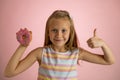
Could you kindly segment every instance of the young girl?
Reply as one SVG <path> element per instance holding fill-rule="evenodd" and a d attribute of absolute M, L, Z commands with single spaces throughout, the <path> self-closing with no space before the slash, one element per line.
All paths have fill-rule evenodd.
<path fill-rule="evenodd" d="M 30 42 L 32 38 L 32 33 L 30 32 L 26 29 L 22 31 L 22 30 L 17 33 L 17 38 L 20 43 L 19 47 L 18 47 L 8 63 L 8 64 L 5 70 L 5 76 L 8 77 L 16 76 L 17 75 L 29 68 L 31 66 L 32 66 L 37 60 L 39 64 L 38 79 L 39 80 L 77 80 L 77 73 L 76 69 L 77 61 L 79 60 L 83 60 L 94 63 L 106 65 L 109 65 L 114 63 L 114 58 L 112 53 L 110 49 L 103 40 L 96 36 L 96 28 L 94 31 L 94 36 L 87 41 L 89 47 L 94 48 L 101 48 L 104 54 L 105 55 L 101 55 L 95 54 L 84 49 L 80 47 L 79 48 L 78 39 L 75 31 L 73 22 L 68 12 L 63 10 L 56 10 L 48 19 L 46 24 L 45 35 L 45 40 L 44 45 L 43 47 L 39 47 L 31 51 L 25 58 L 21 60 L 21 58 L 26 49 L 30 43 Z"/>

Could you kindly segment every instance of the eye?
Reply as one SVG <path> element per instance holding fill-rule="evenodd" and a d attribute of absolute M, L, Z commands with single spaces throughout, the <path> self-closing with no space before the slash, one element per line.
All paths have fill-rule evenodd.
<path fill-rule="evenodd" d="M 68 30 L 65 29 L 63 29 L 62 32 L 64 33 Z"/>
<path fill-rule="evenodd" d="M 51 31 L 56 33 L 58 30 L 56 29 L 51 29 L 53 30 Z"/>

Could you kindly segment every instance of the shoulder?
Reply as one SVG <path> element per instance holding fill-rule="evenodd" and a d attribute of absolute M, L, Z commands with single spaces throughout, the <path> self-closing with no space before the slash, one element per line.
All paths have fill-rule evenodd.
<path fill-rule="evenodd" d="M 77 48 L 73 48 L 75 49 L 69 50 L 67 51 L 71 51 L 73 53 L 79 53 L 79 49 Z"/>
<path fill-rule="evenodd" d="M 78 48 L 79 50 L 79 59 L 83 59 L 83 57 L 86 53 L 90 53 L 90 52 L 80 47 Z"/>
<path fill-rule="evenodd" d="M 34 49 L 30 52 L 35 52 L 33 53 L 38 54 L 42 52 L 43 48 L 44 47 L 38 47 Z"/>
<path fill-rule="evenodd" d="M 41 59 L 42 54 L 43 50 L 44 47 L 38 47 L 34 49 L 29 53 L 33 55 L 38 59 Z"/>

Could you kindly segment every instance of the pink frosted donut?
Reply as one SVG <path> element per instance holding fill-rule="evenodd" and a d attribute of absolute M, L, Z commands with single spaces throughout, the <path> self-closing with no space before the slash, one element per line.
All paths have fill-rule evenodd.
<path fill-rule="evenodd" d="M 26 29 L 21 29 L 16 33 L 17 39 L 20 44 L 24 46 L 27 46 L 29 44 L 30 40 L 30 32 L 25 28 Z"/>

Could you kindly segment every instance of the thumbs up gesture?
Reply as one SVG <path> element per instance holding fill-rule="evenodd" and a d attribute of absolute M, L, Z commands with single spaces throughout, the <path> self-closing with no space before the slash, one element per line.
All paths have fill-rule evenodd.
<path fill-rule="evenodd" d="M 94 29 L 93 33 L 93 37 L 87 40 L 88 46 L 91 48 L 95 48 L 102 47 L 104 45 L 104 41 L 101 39 L 96 35 L 96 30 L 98 29 Z"/>

